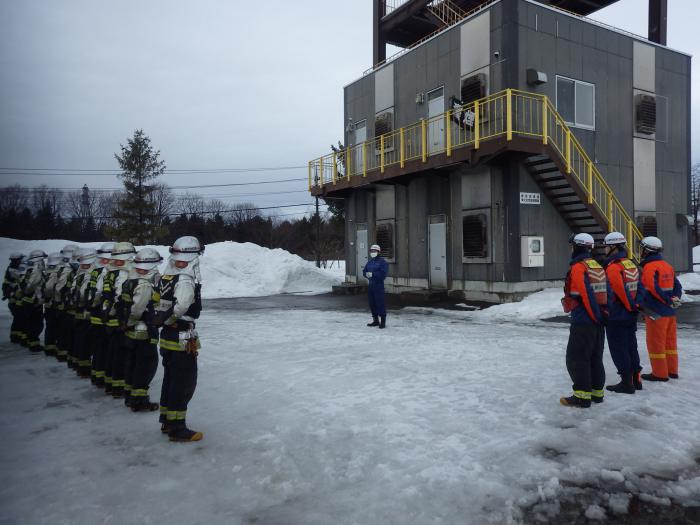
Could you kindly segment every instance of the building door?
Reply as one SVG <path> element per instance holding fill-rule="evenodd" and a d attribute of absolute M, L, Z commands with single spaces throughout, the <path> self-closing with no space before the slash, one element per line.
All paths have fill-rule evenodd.
<path fill-rule="evenodd" d="M 444 215 L 430 216 L 429 233 L 429 254 L 430 276 L 430 287 L 443 289 L 447 288 L 446 237 L 446 224 Z"/>
<path fill-rule="evenodd" d="M 360 284 L 369 282 L 362 275 L 362 270 L 368 262 L 368 234 L 367 229 L 358 229 L 356 232 L 356 245 L 357 283 Z"/>
<path fill-rule="evenodd" d="M 444 102 L 444 90 L 442 87 L 427 93 L 428 103 L 428 148 L 429 154 L 434 154 L 444 151 L 445 131 L 445 125 L 444 118 L 440 118 L 445 111 Z"/>
<path fill-rule="evenodd" d="M 363 149 L 361 145 L 366 141 L 367 135 L 366 120 L 362 120 L 355 125 L 354 134 L 354 144 L 359 147 L 354 148 L 351 169 L 353 174 L 361 174 L 364 172 L 363 159 Z"/>

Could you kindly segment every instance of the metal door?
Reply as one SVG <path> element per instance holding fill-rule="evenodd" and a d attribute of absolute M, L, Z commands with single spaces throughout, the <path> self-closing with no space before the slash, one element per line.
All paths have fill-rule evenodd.
<path fill-rule="evenodd" d="M 353 174 L 361 174 L 364 172 L 363 159 L 363 148 L 361 145 L 366 141 L 367 137 L 366 121 L 364 120 L 359 122 L 355 125 L 354 136 L 354 145 L 359 147 L 354 148 L 351 169 Z"/>
<path fill-rule="evenodd" d="M 357 270 L 356 274 L 358 283 L 367 283 L 368 281 L 362 275 L 362 270 L 368 262 L 368 233 L 366 229 L 360 230 L 356 230 L 356 258 Z"/>
<path fill-rule="evenodd" d="M 445 134 L 445 122 L 442 116 L 445 111 L 444 102 L 444 90 L 442 87 L 427 93 L 428 103 L 428 148 L 429 154 L 439 153 L 444 150 Z"/>
<path fill-rule="evenodd" d="M 429 223 L 429 253 L 430 275 L 430 284 L 431 288 L 447 288 L 446 248 L 446 224 L 442 218 L 443 222 Z"/>

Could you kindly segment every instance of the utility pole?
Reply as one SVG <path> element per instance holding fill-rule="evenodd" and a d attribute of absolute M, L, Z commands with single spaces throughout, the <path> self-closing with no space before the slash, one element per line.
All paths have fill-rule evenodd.
<path fill-rule="evenodd" d="M 315 206 L 316 228 L 315 244 L 316 258 L 316 266 L 320 269 L 320 226 L 319 203 L 319 198 L 320 197 L 316 196 L 315 201 Z"/>

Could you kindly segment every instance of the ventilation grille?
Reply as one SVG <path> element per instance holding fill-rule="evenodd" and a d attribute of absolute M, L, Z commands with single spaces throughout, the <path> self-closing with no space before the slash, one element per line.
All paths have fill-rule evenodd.
<path fill-rule="evenodd" d="M 650 135 L 656 133 L 656 122 L 657 118 L 656 105 L 656 100 L 654 96 L 641 94 L 636 96 L 636 132 Z"/>
<path fill-rule="evenodd" d="M 382 223 L 377 225 L 376 230 L 376 242 L 381 248 L 380 255 L 386 259 L 394 259 L 394 227 L 393 223 Z"/>
<path fill-rule="evenodd" d="M 393 132 L 393 112 L 389 111 L 378 114 L 375 118 L 375 138 Z M 393 136 L 387 136 L 384 140 L 384 149 L 390 149 L 393 145 Z M 376 147 L 379 148 L 378 142 Z"/>
<path fill-rule="evenodd" d="M 463 257 L 473 257 L 484 258 L 488 256 L 487 243 L 487 219 L 485 214 L 477 214 L 473 215 L 464 216 L 462 220 L 462 229 Z"/>
<path fill-rule="evenodd" d="M 480 73 L 475 75 L 467 77 L 462 80 L 460 96 L 462 104 L 467 104 L 483 97 L 486 95 L 486 74 Z"/>
<path fill-rule="evenodd" d="M 637 219 L 637 224 L 641 232 L 644 237 L 651 236 L 657 236 L 658 232 L 656 216 L 638 216 Z"/>

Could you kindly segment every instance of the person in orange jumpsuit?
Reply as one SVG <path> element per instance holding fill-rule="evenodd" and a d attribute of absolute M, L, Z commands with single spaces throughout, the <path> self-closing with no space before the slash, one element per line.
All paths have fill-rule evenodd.
<path fill-rule="evenodd" d="M 678 360 L 676 310 L 681 304 L 682 287 L 676 277 L 673 267 L 662 258 L 663 244 L 657 237 L 646 237 L 640 242 L 642 271 L 637 296 L 637 304 L 645 316 L 647 349 L 652 370 L 651 374 L 642 374 L 641 378 L 648 381 L 667 382 L 669 378 L 678 379 Z"/>
<path fill-rule="evenodd" d="M 565 406 L 584 408 L 590 408 L 591 402 L 602 403 L 604 395 L 605 371 L 603 363 L 604 340 L 603 311 L 607 302 L 607 289 L 605 269 L 592 258 L 591 251 L 594 245 L 594 238 L 588 233 L 580 233 L 572 237 L 572 257 L 564 288 L 565 296 L 562 300 L 564 311 L 570 314 L 570 332 L 566 352 L 566 366 L 573 383 L 573 395 L 569 397 L 560 397 L 560 403 Z"/>
<path fill-rule="evenodd" d="M 608 289 L 608 306 L 606 320 L 606 334 L 610 353 L 621 379 L 617 385 L 607 385 L 606 390 L 618 393 L 633 394 L 642 387 L 639 375 L 641 369 L 636 336 L 637 320 L 636 296 L 639 278 L 639 269 L 628 257 L 625 237 L 619 232 L 610 232 L 604 239 L 606 250 L 606 259 L 605 263 Z"/>

